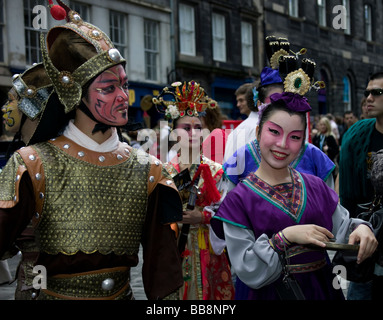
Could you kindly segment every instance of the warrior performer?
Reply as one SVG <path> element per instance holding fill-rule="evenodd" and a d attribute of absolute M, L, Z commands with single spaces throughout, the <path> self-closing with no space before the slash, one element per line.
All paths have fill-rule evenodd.
<path fill-rule="evenodd" d="M 38 90 L 41 86 L 22 81 L 22 77 L 17 77 L 12 84 L 18 94 L 18 109 L 31 120 L 37 120 L 31 137 L 24 140 L 27 146 L 14 152 L 0 175 L 0 256 L 18 249 L 22 252 L 22 266 L 18 273 L 18 299 L 134 299 L 130 286 L 130 268 L 137 265 L 139 245 L 143 245 L 143 284 L 148 299 L 164 299 L 183 285 L 181 264 L 175 234 L 170 224 L 182 220 L 182 203 L 177 189 L 159 160 L 145 153 L 140 153 L 119 141 L 118 130 L 128 123 L 128 80 L 124 69 L 125 61 L 103 31 L 81 19 L 80 15 L 58 0 L 59 5 L 52 8 L 61 9 L 67 21 L 65 25 L 53 27 L 47 34 L 47 47 L 42 37 L 41 46 L 45 71 L 53 87 L 46 90 L 47 97 L 43 97 Z M 34 281 L 36 266 L 45 277 L 42 282 Z"/>
<path fill-rule="evenodd" d="M 289 165 L 300 153 L 304 145 L 306 128 L 306 114 L 311 108 L 304 95 L 312 85 L 309 77 L 303 70 L 295 65 L 293 69 L 287 68 L 285 83 L 285 92 L 271 95 L 271 102 L 260 107 L 260 123 L 257 129 L 257 136 L 262 156 L 260 164 L 256 171 L 251 173 L 226 196 L 210 223 L 216 235 L 226 240 L 227 250 L 234 269 L 240 280 L 249 287 L 247 299 L 275 300 L 284 299 L 331 300 L 344 299 L 342 291 L 334 288 L 332 284 L 334 277 L 326 249 L 331 238 L 350 245 L 360 244 L 356 259 L 361 262 L 375 251 L 377 242 L 371 229 L 364 221 L 350 218 L 347 210 L 338 204 L 338 195 L 324 181 L 316 176 L 299 172 Z"/>
<path fill-rule="evenodd" d="M 157 98 L 152 99 L 160 112 L 164 112 L 165 116 L 173 130 L 170 135 L 170 140 L 177 139 L 177 144 L 172 149 L 178 148 L 177 153 L 165 166 L 179 188 L 184 205 L 183 219 L 181 223 L 182 227 L 179 238 L 179 249 L 183 259 L 182 263 L 184 280 L 184 284 L 180 291 L 180 299 L 187 300 L 229 300 L 234 298 L 234 292 L 229 264 L 225 254 L 217 255 L 212 251 L 209 239 L 209 227 L 212 211 L 207 207 L 219 201 L 221 196 L 216 186 L 221 180 L 223 173 L 221 165 L 205 157 L 202 153 L 202 124 L 201 119 L 206 113 L 207 108 L 213 109 L 217 106 L 216 102 L 207 97 L 202 87 L 195 80 L 187 83 L 175 82 L 170 88 L 166 87 Z"/>

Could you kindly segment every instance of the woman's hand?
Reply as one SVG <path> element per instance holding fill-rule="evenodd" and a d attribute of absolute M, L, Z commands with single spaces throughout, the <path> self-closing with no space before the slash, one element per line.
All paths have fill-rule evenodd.
<path fill-rule="evenodd" d="M 334 237 L 332 233 L 328 230 L 322 227 L 315 225 L 309 224 L 311 225 L 299 225 L 288 227 L 283 230 L 283 234 L 288 241 L 299 244 L 311 244 L 319 246 L 324 248 L 326 246 L 325 242 L 328 242 L 330 238 Z"/>
<path fill-rule="evenodd" d="M 350 234 L 349 239 L 349 244 L 354 244 L 359 243 L 359 249 L 357 259 L 357 263 L 359 264 L 372 255 L 375 251 L 378 245 L 378 242 L 370 228 L 366 224 L 361 224 Z"/>
<path fill-rule="evenodd" d="M 189 224 L 197 224 L 201 223 L 202 219 L 202 215 L 201 211 L 197 208 L 196 208 L 192 210 L 187 210 L 183 212 L 183 218 L 182 223 Z"/>

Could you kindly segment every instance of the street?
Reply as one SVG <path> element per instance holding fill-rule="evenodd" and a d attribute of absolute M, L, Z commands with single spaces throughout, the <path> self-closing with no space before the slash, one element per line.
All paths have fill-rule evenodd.
<path fill-rule="evenodd" d="M 139 263 L 137 267 L 131 269 L 131 284 L 134 295 L 136 300 L 147 300 L 143 287 L 142 282 L 141 272 L 142 266 L 142 249 L 140 246 L 139 257 Z M 0 300 L 14 300 L 14 294 L 16 286 L 16 282 L 12 283 L 14 284 L 8 285 L 0 285 Z M 10 270 L 13 277 L 14 277 L 18 262 L 19 262 L 20 256 L 18 255 L 8 260 Z M 334 251 L 328 251 L 331 260 L 334 254 Z M 347 295 L 347 289 L 342 289 L 345 296 Z M 348 288 L 348 282 L 347 285 Z"/>

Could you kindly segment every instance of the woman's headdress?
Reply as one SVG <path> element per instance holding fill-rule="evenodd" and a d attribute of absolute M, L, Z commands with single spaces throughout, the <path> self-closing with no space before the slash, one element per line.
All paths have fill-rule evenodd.
<path fill-rule="evenodd" d="M 290 110 L 298 112 L 307 112 L 311 110 L 311 106 L 309 104 L 307 99 L 304 95 L 312 89 L 320 90 L 326 86 L 323 81 L 314 82 L 314 75 L 316 64 L 314 61 L 308 58 L 303 58 L 300 62 L 298 53 L 293 55 L 281 55 L 278 60 L 279 62 L 279 73 L 283 81 L 284 89 L 284 93 L 276 93 L 270 96 L 271 103 L 281 102 Z M 267 108 L 268 104 L 259 107 L 261 114 Z"/>
<path fill-rule="evenodd" d="M 173 82 L 170 87 L 165 87 L 159 95 L 153 98 L 153 102 L 159 112 L 165 114 L 165 119 L 171 121 L 183 116 L 201 116 L 207 108 L 217 108 L 217 102 L 208 97 L 204 89 L 198 83 L 193 80 L 183 83 L 181 82 Z"/>

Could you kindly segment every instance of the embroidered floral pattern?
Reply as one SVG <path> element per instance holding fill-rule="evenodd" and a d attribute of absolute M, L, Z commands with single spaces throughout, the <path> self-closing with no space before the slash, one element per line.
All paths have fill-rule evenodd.
<path fill-rule="evenodd" d="M 252 173 L 243 181 L 245 185 L 265 199 L 286 213 L 297 222 L 299 222 L 304 210 L 306 203 L 306 192 L 303 179 L 299 173 L 295 170 L 290 168 L 290 173 L 293 183 L 286 183 L 274 186 L 272 186 L 258 177 L 255 173 Z"/>

